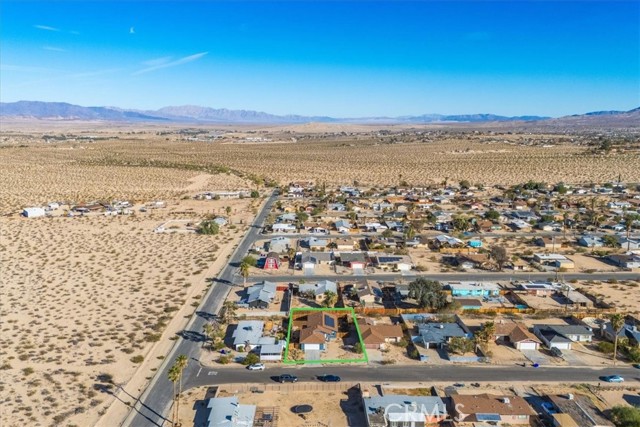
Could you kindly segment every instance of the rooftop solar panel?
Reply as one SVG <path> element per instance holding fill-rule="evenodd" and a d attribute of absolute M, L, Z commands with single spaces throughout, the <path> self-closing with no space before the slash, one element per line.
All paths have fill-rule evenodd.
<path fill-rule="evenodd" d="M 498 414 L 483 414 L 480 413 L 476 414 L 476 419 L 479 421 L 495 421 L 493 422 L 501 421 L 501 416 Z"/>
<path fill-rule="evenodd" d="M 324 321 L 326 326 L 333 328 L 335 327 L 335 323 L 333 318 L 329 315 L 325 314 L 324 317 Z"/>

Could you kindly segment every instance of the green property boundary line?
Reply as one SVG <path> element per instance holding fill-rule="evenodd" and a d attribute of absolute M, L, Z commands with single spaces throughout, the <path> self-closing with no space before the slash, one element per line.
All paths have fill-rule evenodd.
<path fill-rule="evenodd" d="M 368 363 L 369 359 L 357 320 L 355 310 L 350 307 L 348 308 L 291 308 L 289 316 L 289 320 L 286 343 L 285 353 L 283 363 L 288 365 L 309 364 L 338 363 Z M 302 312 L 344 312 L 350 314 L 355 326 L 359 342 L 363 351 L 363 357 L 358 359 L 333 359 L 326 360 L 322 359 L 318 360 L 289 360 L 289 348 L 293 324 L 294 314 Z"/>

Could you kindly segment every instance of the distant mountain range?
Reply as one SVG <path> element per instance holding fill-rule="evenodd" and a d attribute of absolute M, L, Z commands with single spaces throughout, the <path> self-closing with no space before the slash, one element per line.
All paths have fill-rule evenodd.
<path fill-rule="evenodd" d="M 86 121 L 143 122 L 245 124 L 293 124 L 313 122 L 334 123 L 389 123 L 414 124 L 437 123 L 480 123 L 517 121 L 522 122 L 556 121 L 561 120 L 577 121 L 591 117 L 610 117 L 622 119 L 640 117 L 640 108 L 625 112 L 619 111 L 602 111 L 554 119 L 538 116 L 517 116 L 511 117 L 489 114 L 453 115 L 429 114 L 414 116 L 386 117 L 338 118 L 323 116 L 275 115 L 259 111 L 219 109 L 197 106 L 170 106 L 150 111 L 143 111 L 110 107 L 86 107 L 59 102 L 19 101 L 11 103 L 0 103 L 0 116 L 65 121 L 71 120 Z"/>

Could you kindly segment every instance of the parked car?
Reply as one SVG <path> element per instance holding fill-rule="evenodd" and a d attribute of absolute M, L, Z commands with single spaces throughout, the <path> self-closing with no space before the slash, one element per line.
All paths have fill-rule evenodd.
<path fill-rule="evenodd" d="M 297 376 L 286 374 L 282 374 L 284 375 L 280 375 L 278 380 L 279 380 L 280 383 L 284 383 L 289 382 L 293 383 L 298 381 L 298 380 Z"/>
<path fill-rule="evenodd" d="M 563 354 L 561 350 L 560 349 L 556 347 L 552 347 L 550 350 L 550 352 L 553 356 L 561 358 L 563 358 Z"/>
<path fill-rule="evenodd" d="M 610 375 L 608 376 L 604 376 L 602 379 L 607 382 L 614 383 L 619 383 L 624 382 L 624 378 L 618 375 Z"/>
<path fill-rule="evenodd" d="M 640 364 L 634 364 L 633 367 L 637 369 L 640 369 Z"/>
<path fill-rule="evenodd" d="M 256 363 L 248 366 L 247 367 L 248 370 L 263 370 L 265 369 L 265 365 L 262 363 Z"/>
<path fill-rule="evenodd" d="M 340 382 L 341 380 L 341 378 L 339 376 L 326 374 L 327 375 L 321 375 L 317 377 L 318 379 L 319 380 L 325 382 Z"/>

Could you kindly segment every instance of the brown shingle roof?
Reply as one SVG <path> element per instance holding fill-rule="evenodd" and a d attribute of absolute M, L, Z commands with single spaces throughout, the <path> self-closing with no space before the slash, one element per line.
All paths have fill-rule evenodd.
<path fill-rule="evenodd" d="M 495 414 L 512 416 L 515 415 L 535 415 L 536 413 L 522 397 L 514 396 L 507 396 L 484 394 L 478 395 L 455 395 L 451 396 L 453 406 L 459 408 L 459 412 L 470 415 L 463 420 L 466 421 L 471 421 L 475 420 L 475 414 Z M 504 401 L 508 398 L 508 403 Z"/>
<path fill-rule="evenodd" d="M 396 338 L 404 336 L 401 325 L 360 325 L 360 329 L 363 340 L 366 344 L 383 344 L 386 338 Z"/>

